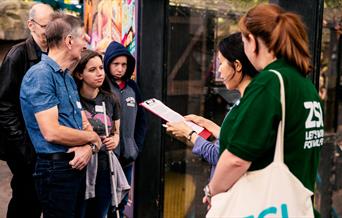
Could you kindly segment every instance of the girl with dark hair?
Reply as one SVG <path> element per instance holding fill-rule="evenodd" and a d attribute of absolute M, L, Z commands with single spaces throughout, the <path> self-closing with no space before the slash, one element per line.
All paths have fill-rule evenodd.
<path fill-rule="evenodd" d="M 279 90 L 280 90 L 280 83 L 275 71 L 280 73 L 284 81 L 286 105 L 285 112 L 284 157 L 285 163 L 293 174 L 300 180 L 305 187 L 313 192 L 314 188 L 321 146 L 323 145 L 323 137 L 324 133 L 322 107 L 317 91 L 310 80 L 306 78 L 311 69 L 308 41 L 305 27 L 298 15 L 284 10 L 277 5 L 269 4 L 260 4 L 248 11 L 246 15 L 241 18 L 239 25 L 242 32 L 245 53 L 255 68 L 260 72 L 247 87 L 239 105 L 235 107 L 222 125 L 220 139 L 220 156 L 214 176 L 206 188 L 208 195 L 203 200 L 210 204 L 210 196 L 227 191 L 246 171 L 259 170 L 269 165 L 273 160 L 278 127 L 282 115 Z"/>
<path fill-rule="evenodd" d="M 112 201 L 111 185 L 111 179 L 109 163 L 109 155 L 113 155 L 113 150 L 118 146 L 119 140 L 119 131 L 120 121 L 119 116 L 120 110 L 117 98 L 111 93 L 102 89 L 102 85 L 104 81 L 105 77 L 102 60 L 102 56 L 98 53 L 90 50 L 87 50 L 82 53 L 81 59 L 73 72 L 73 75 L 79 90 L 80 98 L 82 105 L 88 120 L 95 132 L 101 137 L 103 145 L 97 154 L 93 154 L 92 158 L 87 167 L 87 185 L 85 195 L 86 200 L 84 206 L 84 212 L 83 217 L 106 217 L 107 214 Z M 110 135 L 106 137 L 105 124 L 105 119 L 106 119 Z M 129 186 L 126 179 L 126 185 L 122 188 L 128 190 Z M 125 178 L 122 169 L 121 169 L 123 178 Z M 105 102 L 105 108 L 103 108 L 103 102 Z M 104 115 L 104 109 L 106 112 L 106 117 Z"/>
<path fill-rule="evenodd" d="M 219 42 L 218 48 L 219 72 L 222 80 L 227 89 L 232 90 L 237 89 L 243 97 L 245 89 L 253 77 L 258 73 L 249 61 L 244 52 L 243 44 L 241 34 L 239 32 L 230 35 Z M 194 145 L 193 149 L 193 153 L 202 157 L 212 165 L 212 174 L 219 158 L 219 139 L 213 143 L 206 140 L 200 136 L 187 125 L 183 122 L 168 122 L 166 130 L 178 139 L 187 141 L 189 144 Z M 211 132 L 215 138 L 220 139 L 219 135 L 223 134 L 219 126 L 213 122 L 200 116 L 192 115 L 185 116 L 186 120 L 191 121 L 205 128 Z M 238 100 L 233 107 L 239 104 Z"/>

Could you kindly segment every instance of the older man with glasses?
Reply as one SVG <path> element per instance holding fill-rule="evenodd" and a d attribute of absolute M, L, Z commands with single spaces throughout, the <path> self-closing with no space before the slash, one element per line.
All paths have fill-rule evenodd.
<path fill-rule="evenodd" d="M 38 201 L 32 176 L 33 171 L 36 158 L 31 141 L 27 133 L 20 108 L 19 97 L 20 84 L 24 75 L 29 68 L 40 61 L 42 53 L 46 53 L 48 49 L 45 34 L 45 27 L 50 20 L 53 9 L 48 5 L 40 3 L 33 5 L 29 12 L 29 17 L 27 24 L 30 31 L 30 37 L 25 41 L 18 44 L 14 45 L 6 55 L 0 68 L 0 131 L 1 141 L 0 145 L 1 155 L 1 159 L 5 159 L 13 175 L 11 183 L 12 191 L 12 197 L 8 206 L 7 218 L 19 218 L 23 217 L 38 218 L 41 216 L 41 207 Z"/>
<path fill-rule="evenodd" d="M 47 25 L 43 25 L 39 23 L 33 19 L 29 20 L 31 21 L 39 26 L 43 29 L 45 29 Z"/>

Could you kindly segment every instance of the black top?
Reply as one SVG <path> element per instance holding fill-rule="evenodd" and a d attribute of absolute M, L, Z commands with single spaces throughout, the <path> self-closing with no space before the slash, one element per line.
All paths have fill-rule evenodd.
<path fill-rule="evenodd" d="M 105 136 L 104 116 L 103 111 L 102 102 L 105 102 L 106 107 L 107 121 L 108 128 L 111 135 L 115 127 L 113 121 L 120 119 L 120 108 L 119 103 L 116 97 L 112 94 L 102 91 L 100 91 L 95 99 L 87 99 L 80 95 L 80 99 L 84 110 L 89 121 L 92 126 L 94 131 L 100 136 Z"/>

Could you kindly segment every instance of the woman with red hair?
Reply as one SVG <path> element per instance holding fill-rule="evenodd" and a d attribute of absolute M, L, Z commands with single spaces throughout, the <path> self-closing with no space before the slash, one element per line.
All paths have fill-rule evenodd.
<path fill-rule="evenodd" d="M 285 11 L 277 5 L 269 4 L 260 4 L 248 11 L 246 15 L 241 18 L 239 25 L 242 35 L 245 53 L 252 64 L 260 73 L 253 79 L 246 89 L 244 95 L 240 100 L 240 104 L 234 107 L 221 126 L 220 139 L 220 156 L 214 176 L 206 188 L 207 194 L 203 200 L 210 205 L 210 196 L 227 191 L 247 171 L 259 170 L 266 167 L 273 161 L 278 127 L 282 115 L 279 90 L 280 86 L 278 78 L 272 71 L 278 71 L 284 79 L 286 108 L 285 110 L 284 162 L 307 189 L 314 191 L 314 187 L 319 159 L 319 155 L 324 136 L 322 107 L 318 93 L 311 81 L 305 77 L 311 72 L 311 66 L 307 35 L 305 27 L 299 16 L 294 13 Z"/>

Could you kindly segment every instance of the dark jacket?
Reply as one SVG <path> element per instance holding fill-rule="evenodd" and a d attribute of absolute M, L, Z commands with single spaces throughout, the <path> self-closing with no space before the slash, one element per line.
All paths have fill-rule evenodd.
<path fill-rule="evenodd" d="M 116 42 L 111 42 L 105 53 L 104 60 L 104 67 L 106 74 L 106 81 L 110 88 L 116 95 L 120 97 L 121 110 L 120 119 L 120 143 L 118 147 L 119 151 L 116 151 L 117 155 L 119 152 L 119 160 L 124 165 L 128 164 L 135 160 L 138 154 L 142 149 L 147 128 L 146 116 L 143 108 L 139 104 L 143 101 L 141 95 L 139 88 L 134 80 L 130 79 L 134 71 L 135 65 L 135 60 L 126 47 Z M 121 89 L 119 87 L 110 73 L 109 68 L 111 61 L 115 58 L 121 56 L 127 56 L 127 67 L 126 72 L 122 79 L 126 84 L 125 88 Z M 132 97 L 135 99 L 133 103 Z"/>
<path fill-rule="evenodd" d="M 0 159 L 6 159 L 13 156 L 17 157 L 19 156 L 25 158 L 26 161 L 30 161 L 34 156 L 34 149 L 27 133 L 21 111 L 19 99 L 20 86 L 24 75 L 30 67 L 40 61 L 41 52 L 36 52 L 41 50 L 39 48 L 31 36 L 25 41 L 13 46 L 5 57 L 0 68 L 0 137 L 1 141 L 0 148 Z"/>

